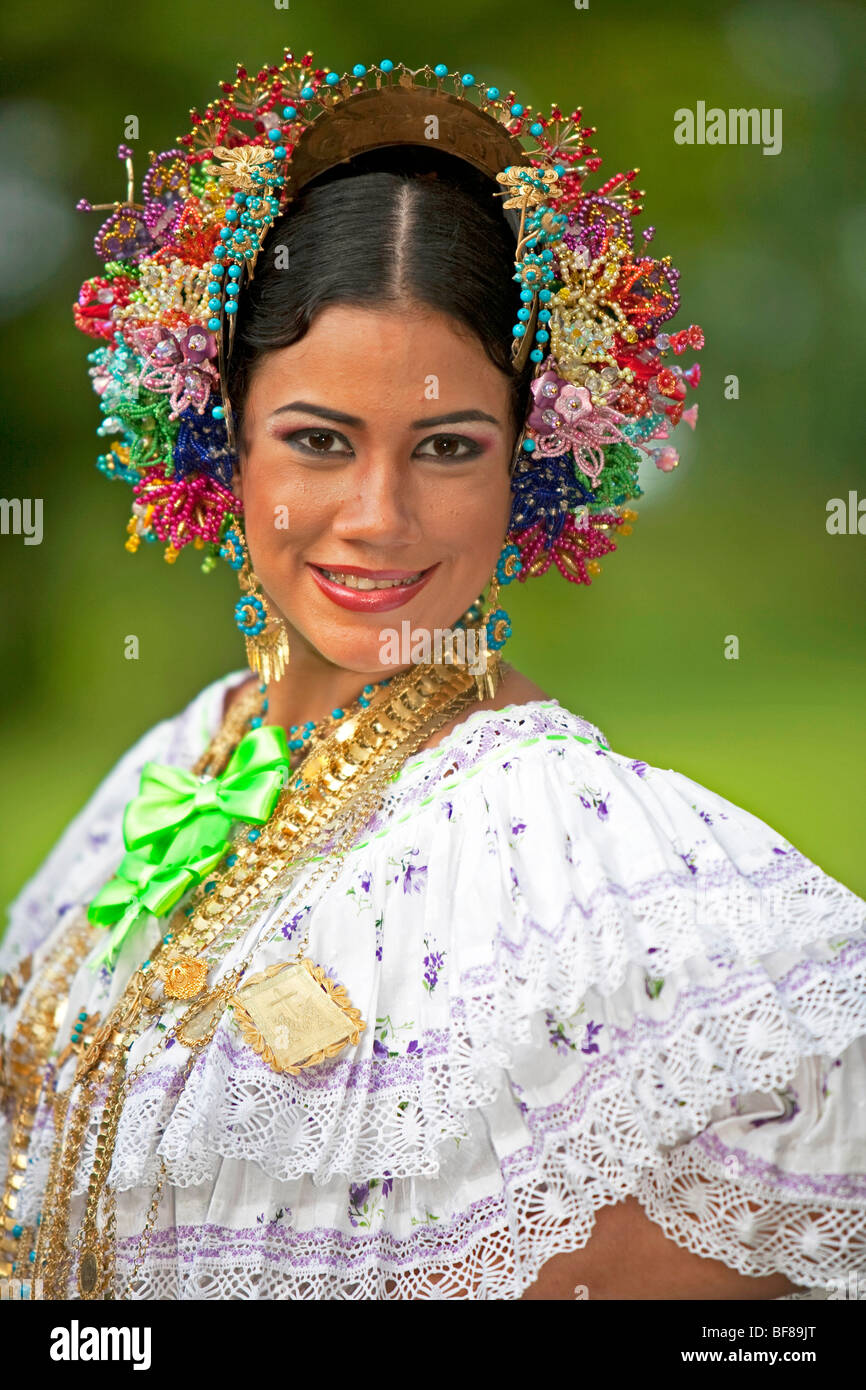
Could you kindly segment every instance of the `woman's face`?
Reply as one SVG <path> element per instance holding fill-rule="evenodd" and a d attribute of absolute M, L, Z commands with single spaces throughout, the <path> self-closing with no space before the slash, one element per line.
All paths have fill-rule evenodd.
<path fill-rule="evenodd" d="M 508 379 L 487 357 L 480 343 L 443 314 L 410 306 L 384 310 L 332 305 L 320 313 L 301 342 L 265 354 L 258 362 L 247 394 L 240 473 L 234 486 L 244 505 L 245 528 L 253 566 L 263 589 L 294 635 L 332 664 L 357 672 L 386 672 L 388 631 L 419 633 L 451 628 L 489 581 L 506 534 L 511 498 L 509 471 L 514 442 Z"/>

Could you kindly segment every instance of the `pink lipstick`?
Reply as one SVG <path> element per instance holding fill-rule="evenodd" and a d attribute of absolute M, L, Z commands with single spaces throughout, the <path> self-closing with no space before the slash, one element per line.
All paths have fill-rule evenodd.
<path fill-rule="evenodd" d="M 399 608 L 416 596 L 424 587 L 438 567 L 438 563 L 424 570 L 377 569 L 373 570 L 350 565 L 334 565 L 322 566 L 308 561 L 308 567 L 320 590 L 341 607 L 358 612 L 383 612 Z M 356 579 L 364 581 L 364 587 L 344 583 L 343 579 Z M 378 588 L 377 581 L 388 581 Z"/>

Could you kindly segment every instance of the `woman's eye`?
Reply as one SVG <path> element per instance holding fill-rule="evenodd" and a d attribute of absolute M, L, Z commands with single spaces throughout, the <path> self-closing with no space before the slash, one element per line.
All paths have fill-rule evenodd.
<path fill-rule="evenodd" d="M 297 432 L 284 437 L 285 442 L 298 447 L 301 451 L 321 456 L 351 453 L 351 449 L 344 436 L 329 430 L 314 429 Z"/>
<path fill-rule="evenodd" d="M 481 449 L 475 441 L 466 437 L 450 435 L 437 435 L 430 438 L 417 447 L 416 453 L 423 457 L 431 457 L 445 459 L 468 459 L 480 453 Z"/>

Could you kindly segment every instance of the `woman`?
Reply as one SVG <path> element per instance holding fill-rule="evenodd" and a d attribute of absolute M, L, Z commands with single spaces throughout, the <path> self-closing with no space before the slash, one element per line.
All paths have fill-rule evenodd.
<path fill-rule="evenodd" d="M 587 191 L 596 162 L 579 116 L 542 118 L 464 73 L 359 65 L 342 77 L 287 54 L 281 67 L 238 78 L 146 176 L 143 209 L 128 192 L 96 239 L 107 270 L 83 287 L 75 317 L 101 344 L 90 360 L 113 444 L 100 467 L 135 486 L 128 548 L 159 539 L 170 562 L 188 542 L 228 560 L 242 584 L 236 611 L 251 667 L 206 688 L 179 717 L 155 726 L 117 765 L 16 902 L 3 946 L 8 1144 L 5 1275 L 33 1271 L 35 1293 L 57 1298 L 775 1298 L 808 1288 L 824 1298 L 864 1265 L 863 903 L 756 818 L 687 778 L 616 754 L 600 732 L 498 658 L 510 628 L 501 590 L 556 563 L 566 577 L 585 584 L 629 516 L 641 450 L 667 471 L 676 461 L 667 438 L 699 373 L 674 361 L 701 330 L 660 331 L 678 307 L 675 272 L 634 247 L 632 173 Z"/>

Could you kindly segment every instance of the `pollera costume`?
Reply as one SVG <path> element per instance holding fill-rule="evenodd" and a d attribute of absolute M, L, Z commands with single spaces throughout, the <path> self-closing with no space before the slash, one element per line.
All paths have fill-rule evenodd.
<path fill-rule="evenodd" d="M 139 206 L 130 188 L 96 238 L 106 272 L 84 285 L 74 315 L 100 341 L 91 366 L 113 443 L 99 467 L 134 486 L 128 549 L 161 540 L 171 563 L 190 542 L 210 569 L 222 555 L 240 576 L 239 620 L 251 667 L 205 688 L 179 716 L 159 723 L 121 759 L 14 904 L 2 951 L 5 1188 L 2 1277 L 20 1280 L 21 1295 L 61 1298 L 518 1298 L 552 1256 L 586 1244 L 599 1208 L 633 1195 L 672 1241 L 749 1275 L 783 1273 L 809 1297 L 850 1296 L 866 1266 L 866 905 L 761 821 L 686 777 L 617 752 L 600 729 L 550 699 L 495 710 L 471 708 L 498 680 L 498 654 L 510 629 L 499 590 L 556 566 L 570 581 L 586 585 L 631 519 L 641 453 L 669 472 L 677 458 L 667 440 L 700 373 L 667 360 L 703 343 L 700 328 L 661 332 L 678 305 L 675 269 L 635 248 L 633 171 L 586 191 L 599 162 L 580 113 L 539 115 L 469 75 L 383 63 L 340 75 L 286 54 L 282 64 L 227 84 L 176 149 L 154 158 Z M 229 480 L 235 439 L 226 383 L 234 315 L 269 225 L 312 176 L 367 148 L 423 142 L 433 113 L 442 146 L 497 178 L 515 222 L 521 309 L 514 327 L 513 361 L 533 364 L 532 406 L 517 448 L 512 522 L 489 590 L 457 622 L 486 638 L 487 670 L 481 677 L 455 659 L 412 667 L 361 691 L 354 706 L 289 733 L 267 724 L 267 686 L 286 669 L 286 632 L 258 589 Z M 462 715 L 437 747 L 423 749 L 427 737 Z"/>

